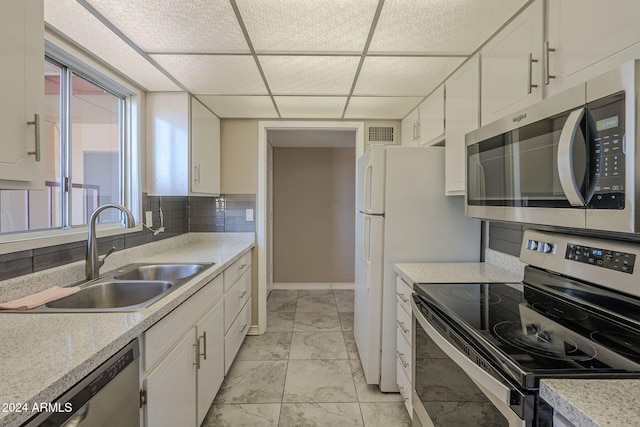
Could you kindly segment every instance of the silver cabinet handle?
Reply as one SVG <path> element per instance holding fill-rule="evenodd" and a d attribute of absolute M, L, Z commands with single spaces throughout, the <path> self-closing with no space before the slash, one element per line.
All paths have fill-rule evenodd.
<path fill-rule="evenodd" d="M 410 329 L 407 329 L 404 322 L 398 321 L 397 322 L 398 326 L 400 327 L 404 334 L 410 331 Z"/>
<path fill-rule="evenodd" d="M 192 345 L 197 348 L 196 349 L 195 356 L 196 356 L 195 363 L 192 364 L 195 365 L 198 370 L 200 369 L 200 355 L 201 357 L 200 348 L 200 341 L 198 338 L 195 344 Z"/>
<path fill-rule="evenodd" d="M 554 75 L 550 74 L 550 70 L 549 55 L 550 52 L 555 52 L 556 50 L 555 48 L 551 48 L 549 45 L 549 41 L 545 41 L 545 70 L 546 68 L 545 77 L 545 85 L 548 85 L 550 83 L 550 79 L 555 79 L 557 75 Z"/>
<path fill-rule="evenodd" d="M 414 143 L 417 139 L 417 122 L 414 122 L 413 127 L 413 131 L 412 140 Z"/>
<path fill-rule="evenodd" d="M 531 52 L 529 55 L 529 71 L 528 75 L 529 77 L 529 81 L 528 94 L 532 94 L 532 89 L 538 87 L 538 85 L 533 83 L 533 75 L 532 77 L 533 71 L 533 64 L 538 62 L 538 60 L 533 58 L 533 54 Z"/>
<path fill-rule="evenodd" d="M 239 299 L 245 298 L 244 297 L 247 293 L 247 291 L 245 290 L 239 295 Z"/>
<path fill-rule="evenodd" d="M 207 360 L 207 340 L 206 331 L 203 331 L 203 332 L 202 336 L 198 339 L 203 339 L 203 348 L 204 352 L 201 354 L 204 358 L 204 360 Z"/>
<path fill-rule="evenodd" d="M 396 294 L 402 301 L 406 303 L 407 302 L 410 300 L 402 294 L 398 292 L 396 292 Z"/>
<path fill-rule="evenodd" d="M 404 358 L 404 354 L 398 351 L 396 352 L 399 359 L 404 368 L 408 367 L 409 365 L 409 364 Z"/>
<path fill-rule="evenodd" d="M 419 141 L 421 136 L 421 122 L 419 121 L 418 120 L 417 125 L 416 140 Z"/>
<path fill-rule="evenodd" d="M 247 324 L 244 324 L 240 331 L 238 332 L 241 334 L 243 333 L 247 326 Z"/>
<path fill-rule="evenodd" d="M 26 154 L 30 155 L 34 155 L 36 162 L 41 162 L 41 148 L 40 125 L 40 114 L 34 114 L 34 121 L 27 121 L 27 125 L 35 125 L 35 151 L 30 151 Z"/>
<path fill-rule="evenodd" d="M 247 264 L 245 263 L 241 264 L 238 268 L 238 270 L 244 270 L 242 269 L 246 268 Z"/>
<path fill-rule="evenodd" d="M 576 181 L 573 159 L 573 149 L 575 141 L 575 136 L 579 129 L 580 123 L 585 113 L 585 109 L 581 108 L 571 112 L 568 117 L 563 127 L 559 138 L 557 154 L 557 161 L 558 175 L 561 186 L 568 200 L 572 206 L 584 206 L 585 202 L 584 198 L 580 191 L 580 187 Z"/>

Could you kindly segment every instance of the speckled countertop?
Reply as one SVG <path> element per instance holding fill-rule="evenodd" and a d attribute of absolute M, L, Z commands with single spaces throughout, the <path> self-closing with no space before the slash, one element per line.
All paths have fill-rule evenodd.
<path fill-rule="evenodd" d="M 540 396 L 565 418 L 576 426 L 583 427 L 634 427 L 640 424 L 640 380 L 607 380 L 601 379 L 593 380 L 543 379 L 540 386 Z"/>
<path fill-rule="evenodd" d="M 521 282 L 522 276 L 487 263 L 465 263 L 409 263 L 395 264 L 395 271 L 408 283 L 454 283 L 493 282 Z"/>
<path fill-rule="evenodd" d="M 214 266 L 199 274 L 175 291 L 143 310 L 129 313 L 73 313 L 69 314 L 17 313 L 0 313 L 0 426 L 17 426 L 35 414 L 29 411 L 25 412 L 8 411 L 5 404 L 26 404 L 29 409 L 35 404 L 50 402 L 163 317 L 193 294 L 254 246 L 254 233 L 190 233 L 185 235 L 114 253 L 103 272 L 134 262 L 215 262 Z M 39 291 L 49 275 L 49 284 L 59 284 L 63 277 L 75 277 L 83 268 L 83 263 L 75 263 L 69 267 L 53 269 L 47 273 L 31 275 L 12 281 Z M 7 300 L 9 295 L 14 296 L 6 283 L 2 282 L 0 300 Z"/>

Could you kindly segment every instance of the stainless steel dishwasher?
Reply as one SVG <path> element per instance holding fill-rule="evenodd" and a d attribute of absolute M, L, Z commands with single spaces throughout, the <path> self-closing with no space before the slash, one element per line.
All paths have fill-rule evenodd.
<path fill-rule="evenodd" d="M 105 427 L 109 426 L 128 427 L 140 427 L 139 362 L 139 348 L 138 339 L 135 339 L 53 402 L 48 409 L 54 412 L 42 412 L 27 423 L 27 427 L 37 426 L 46 427 L 62 426 L 69 427 L 83 426 L 88 427 Z"/>

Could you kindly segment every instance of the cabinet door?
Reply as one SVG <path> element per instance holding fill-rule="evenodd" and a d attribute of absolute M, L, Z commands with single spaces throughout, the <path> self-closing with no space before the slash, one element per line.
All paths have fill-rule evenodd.
<path fill-rule="evenodd" d="M 446 124 L 445 153 L 445 195 L 465 195 L 465 171 L 466 155 L 465 134 L 479 127 L 480 115 L 479 107 L 480 97 L 480 63 L 479 56 L 475 55 L 446 80 L 446 94 L 445 112 L 447 120 Z"/>
<path fill-rule="evenodd" d="M 200 366 L 197 372 L 197 426 L 201 425 L 221 385 L 224 378 L 224 338 L 223 303 L 221 301 L 204 316 L 196 326 L 197 334 L 197 338 L 200 342 Z"/>
<path fill-rule="evenodd" d="M 144 407 L 146 412 L 146 426 L 153 427 L 196 426 L 196 365 L 195 343 L 196 337 L 195 328 L 192 328 L 166 357 L 144 380 L 144 387 L 147 393 L 147 403 Z"/>
<path fill-rule="evenodd" d="M 418 139 L 419 145 L 424 145 L 435 142 L 440 138 L 440 142 L 444 138 L 445 126 L 445 88 L 442 84 L 426 99 L 421 103 L 419 108 L 418 133 Z"/>
<path fill-rule="evenodd" d="M 220 195 L 220 120 L 210 111 L 194 98 L 191 98 L 191 192 L 197 195 Z"/>
<path fill-rule="evenodd" d="M 598 0 L 548 0 L 547 21 L 547 37 L 549 50 L 546 54 L 549 61 L 547 71 L 552 77 L 545 80 L 549 96 L 557 93 L 605 72 L 629 60 L 640 57 L 640 27 L 637 23 L 640 18 L 640 4 L 635 0 L 616 0 L 608 3 Z"/>
<path fill-rule="evenodd" d="M 419 118 L 419 114 L 418 107 L 402 120 L 402 146 L 413 146 L 417 145 L 417 123 Z"/>
<path fill-rule="evenodd" d="M 45 118 L 43 114 L 44 96 L 44 21 L 43 2 L 36 0 L 3 0 L 0 4 L 0 48 L 4 63 L 0 85 L 2 96 L 0 103 L 0 128 L 2 132 L 0 147 L 0 182 L 1 188 L 29 189 L 44 188 L 44 154 L 43 137 L 39 137 Z M 39 153 L 40 158 L 36 159 L 35 152 Z"/>
<path fill-rule="evenodd" d="M 542 99 L 542 72 L 543 22 L 543 0 L 536 0 L 484 46 L 481 51 L 482 57 L 482 79 L 481 120 L 483 125 L 494 121 L 534 103 Z"/>

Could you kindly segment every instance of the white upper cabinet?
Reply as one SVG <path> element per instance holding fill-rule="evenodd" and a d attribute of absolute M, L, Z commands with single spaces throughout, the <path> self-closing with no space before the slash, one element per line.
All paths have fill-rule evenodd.
<path fill-rule="evenodd" d="M 149 195 L 164 196 L 209 195 L 220 195 L 220 125 L 217 117 L 198 102 L 194 100 L 185 92 L 152 92 L 147 94 L 147 191 Z"/>
<path fill-rule="evenodd" d="M 44 21 L 43 2 L 36 0 L 1 0 L 0 5 L 0 48 L 4 63 L 0 85 L 2 96 L 0 103 L 0 126 L 2 133 L 0 140 L 0 189 L 44 189 L 44 137 L 41 132 L 43 122 L 44 88 Z"/>
<path fill-rule="evenodd" d="M 479 127 L 480 123 L 480 63 L 479 54 L 472 57 L 446 80 L 446 95 L 445 110 L 446 114 L 445 151 L 445 195 L 465 195 L 465 171 L 466 155 L 465 134 Z"/>
<path fill-rule="evenodd" d="M 417 138 L 417 128 L 419 120 L 419 111 L 417 107 L 408 115 L 402 120 L 402 126 L 401 145 L 406 146 L 414 146 L 418 145 Z"/>
<path fill-rule="evenodd" d="M 445 88 L 442 84 L 428 96 L 419 106 L 419 118 L 417 130 L 418 141 L 419 145 L 431 145 L 437 142 L 441 142 L 444 138 L 445 128 Z"/>
<path fill-rule="evenodd" d="M 640 57 L 640 3 L 636 0 L 616 0 L 612 1 L 590 0 L 548 0 L 547 17 L 548 21 L 547 30 L 546 57 L 548 61 L 544 76 L 548 94 L 552 95 L 605 72 L 629 60 Z"/>
<path fill-rule="evenodd" d="M 220 195 L 220 120 L 209 110 L 194 98 L 191 98 L 191 144 L 192 148 L 191 161 L 191 169 L 192 173 L 191 182 L 191 192 L 206 195 Z"/>
<path fill-rule="evenodd" d="M 541 100 L 543 96 L 542 81 L 543 45 L 543 0 L 536 0 L 496 35 L 481 49 L 482 59 L 482 78 L 481 121 L 482 125 L 489 123 Z"/>

